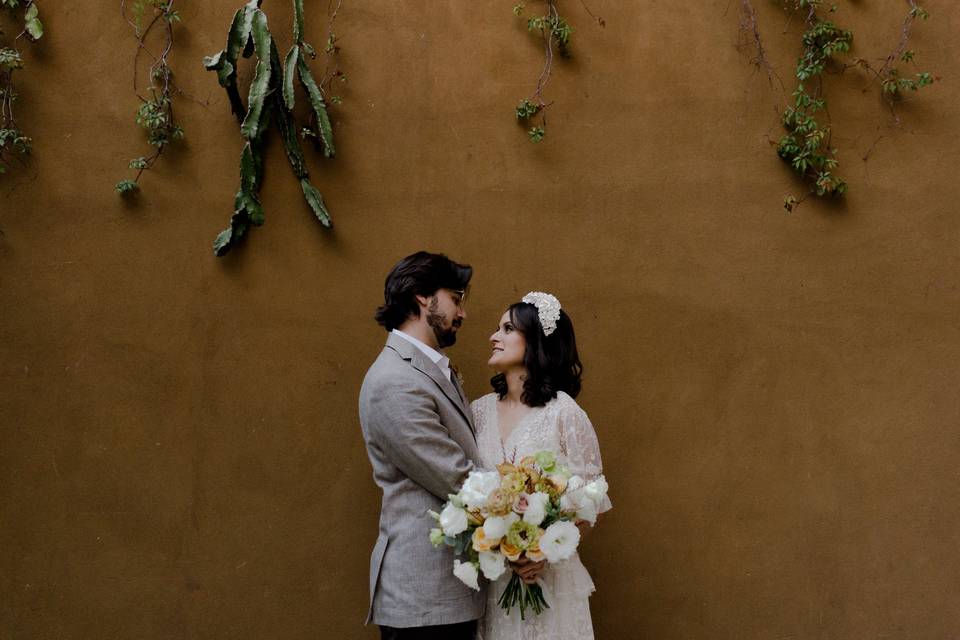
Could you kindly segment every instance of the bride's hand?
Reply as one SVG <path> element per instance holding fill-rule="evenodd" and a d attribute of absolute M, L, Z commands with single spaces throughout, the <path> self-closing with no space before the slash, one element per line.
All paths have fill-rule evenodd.
<path fill-rule="evenodd" d="M 525 557 L 522 557 L 515 562 L 511 562 L 511 566 L 513 570 L 525 584 L 534 584 L 543 572 L 547 564 L 546 560 L 538 562 L 534 562 Z"/>

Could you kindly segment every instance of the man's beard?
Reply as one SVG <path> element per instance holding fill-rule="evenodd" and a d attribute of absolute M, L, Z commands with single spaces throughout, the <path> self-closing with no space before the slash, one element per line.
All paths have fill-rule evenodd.
<path fill-rule="evenodd" d="M 450 328 L 445 327 L 446 316 L 438 312 L 438 301 L 434 295 L 428 307 L 427 322 L 432 329 L 436 338 L 438 345 L 441 349 L 454 345 L 456 341 L 456 330 L 461 324 L 461 320 L 457 319 L 452 322 Z"/>

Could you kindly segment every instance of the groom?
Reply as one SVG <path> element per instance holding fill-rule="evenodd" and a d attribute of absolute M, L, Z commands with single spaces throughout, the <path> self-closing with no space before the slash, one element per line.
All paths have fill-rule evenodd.
<path fill-rule="evenodd" d="M 472 640 L 477 620 L 484 614 L 485 594 L 466 587 L 453 573 L 453 556 L 451 547 L 432 548 L 428 534 L 433 523 L 427 511 L 439 511 L 449 494 L 456 493 L 469 471 L 481 463 L 469 403 L 443 350 L 455 343 L 457 332 L 466 316 L 463 306 L 473 269 L 440 255 L 420 251 L 401 260 L 386 277 L 383 305 L 376 310 L 375 319 L 389 332 L 386 345 L 366 374 L 359 396 L 360 421 L 374 479 L 383 492 L 378 535 L 370 563 L 370 606 L 367 619 L 380 626 L 382 640 Z"/>

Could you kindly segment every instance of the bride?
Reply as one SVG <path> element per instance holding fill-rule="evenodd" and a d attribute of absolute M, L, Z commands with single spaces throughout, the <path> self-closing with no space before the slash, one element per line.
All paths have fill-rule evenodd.
<path fill-rule="evenodd" d="M 497 372 L 490 382 L 495 390 L 472 403 L 483 466 L 490 469 L 503 462 L 516 463 L 524 457 L 545 450 L 553 451 L 570 472 L 590 481 L 602 472 L 600 452 L 596 435 L 586 414 L 574 400 L 580 390 L 581 363 L 578 356 L 572 323 L 556 298 L 548 293 L 532 292 L 506 310 L 490 340 L 493 349 L 488 364 Z M 477 640 L 593 640 L 593 633 L 588 597 L 594 590 L 594 585 L 578 554 L 568 560 L 555 564 L 536 563 L 514 564 L 512 568 L 528 584 L 539 582 L 549 607 L 540 614 L 528 614 L 523 622 L 516 606 L 506 615 L 497 600 L 511 577 L 508 571 L 488 587 L 486 614 L 478 626 Z M 582 521 L 577 523 L 584 534 L 589 525 Z M 607 511 L 611 506 L 607 500 L 598 511 Z"/>

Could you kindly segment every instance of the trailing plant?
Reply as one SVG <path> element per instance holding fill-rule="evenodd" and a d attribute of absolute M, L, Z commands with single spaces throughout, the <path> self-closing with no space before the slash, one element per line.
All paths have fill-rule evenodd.
<path fill-rule="evenodd" d="M 544 0 L 546 7 L 546 14 L 527 17 L 527 28 L 529 32 L 537 34 L 542 41 L 544 49 L 544 65 L 538 78 L 536 88 L 532 95 L 521 100 L 515 108 L 516 119 L 527 127 L 527 133 L 531 142 L 538 143 L 545 137 L 547 124 L 546 111 L 553 104 L 545 102 L 543 93 L 552 73 L 555 47 L 561 57 L 567 58 L 571 57 L 570 38 L 575 31 L 559 13 L 556 0 Z M 523 16 L 527 6 L 522 2 L 513 7 L 513 13 L 519 17 Z M 585 9 L 597 22 L 601 27 L 606 25 L 603 18 L 594 15 L 583 1 L 581 1 Z M 538 123 L 535 116 L 539 116 Z"/>
<path fill-rule="evenodd" d="M 871 73 L 881 86 L 883 95 L 898 126 L 900 121 L 895 111 L 895 102 L 905 90 L 915 91 L 934 82 L 936 78 L 928 72 L 916 73 L 912 78 L 903 74 L 896 64 L 913 62 L 914 52 L 907 48 L 911 29 L 916 20 L 928 18 L 928 13 L 914 0 L 907 0 L 908 12 L 904 20 L 898 44 L 878 68 L 863 58 L 853 58 L 845 62 L 841 57 L 851 51 L 853 32 L 841 28 L 821 15 L 826 3 L 822 0 L 782 0 L 786 9 L 803 13 L 806 27 L 801 39 L 803 49 L 794 71 L 798 84 L 781 116 L 781 123 L 786 131 L 777 144 L 777 153 L 799 175 L 811 184 L 810 190 L 804 197 L 785 196 L 784 209 L 792 212 L 808 195 L 827 196 L 841 196 L 847 191 L 847 183 L 834 172 L 839 165 L 838 150 L 831 145 L 832 130 L 824 90 L 824 75 L 832 68 L 841 73 L 851 67 L 859 67 Z M 776 76 L 768 60 L 758 26 L 752 0 L 741 0 L 740 25 L 741 45 L 749 43 L 756 53 L 750 61 L 759 69 L 763 69 L 771 80 Z M 831 3 L 826 10 L 831 13 L 837 11 L 837 6 Z"/>
<path fill-rule="evenodd" d="M 261 0 L 252 0 L 236 12 L 228 34 L 227 45 L 222 51 L 204 59 L 204 67 L 217 73 L 219 83 L 226 90 L 233 114 L 237 117 L 245 143 L 241 154 L 240 185 L 234 200 L 234 210 L 229 227 L 218 235 L 213 246 L 216 255 L 223 256 L 244 237 L 251 225 L 262 225 L 265 218 L 259 195 L 263 174 L 263 141 L 271 122 L 276 122 L 285 151 L 294 174 L 299 181 L 306 202 L 322 226 L 331 228 L 332 222 L 321 194 L 311 182 L 299 138 L 311 139 L 325 157 L 332 158 L 335 154 L 331 123 L 325 97 L 334 78 L 345 82 L 346 78 L 334 62 L 340 50 L 332 26 L 340 6 L 339 1 L 330 17 L 325 52 L 329 63 L 319 83 L 314 77 L 307 61 L 317 57 L 316 49 L 304 40 L 304 15 L 303 0 L 294 0 L 293 45 L 282 60 L 268 26 L 267 16 L 260 8 Z M 243 104 L 237 82 L 238 57 L 256 57 L 255 73 L 249 89 L 247 105 Z M 299 81 L 310 108 L 310 126 L 299 126 L 293 114 L 295 103 L 295 81 Z M 333 95 L 331 101 L 340 102 L 339 97 Z"/>
<path fill-rule="evenodd" d="M 848 66 L 857 66 L 871 74 L 880 85 L 882 94 L 897 125 L 901 122 L 896 110 L 896 101 L 907 91 L 915 92 L 934 83 L 938 78 L 928 71 L 914 72 L 912 77 L 901 70 L 898 64 L 915 64 L 915 52 L 908 48 L 912 28 L 917 20 L 928 20 L 929 12 L 918 4 L 916 0 L 906 0 L 908 9 L 902 23 L 900 35 L 897 44 L 884 59 L 880 67 L 875 66 L 865 59 L 856 57 Z"/>
<path fill-rule="evenodd" d="M 128 168 L 137 171 L 133 180 L 125 179 L 115 185 L 116 191 L 122 195 L 134 194 L 139 188 L 139 181 L 144 171 L 152 167 L 170 143 L 183 138 L 184 132 L 174 118 L 172 99 L 175 89 L 172 72 L 168 59 L 173 46 L 173 25 L 182 19 L 174 7 L 175 0 L 134 0 L 128 17 L 126 0 L 121 0 L 121 15 L 133 29 L 138 44 L 134 59 L 133 85 L 135 93 L 141 102 L 136 115 L 136 123 L 146 131 L 148 143 L 156 148 L 152 154 L 129 160 Z M 150 59 L 147 91 L 144 95 L 139 91 L 138 72 L 141 53 L 145 53 Z M 146 42 L 149 35 L 159 25 L 163 34 L 163 46 L 159 54 L 155 54 L 148 49 Z M 148 21 L 144 28 L 145 16 Z"/>
<path fill-rule="evenodd" d="M 15 116 L 15 106 L 19 98 L 15 88 L 14 79 L 15 73 L 23 68 L 23 55 L 18 45 L 22 37 L 34 42 L 43 36 L 43 25 L 40 19 L 38 5 L 32 0 L 0 0 L 0 8 L 5 8 L 14 13 L 19 9 L 23 10 L 23 29 L 8 46 L 4 41 L 0 39 L 0 174 L 5 173 L 12 157 L 22 158 L 30 153 L 32 146 L 32 139 L 19 128 Z M 4 34 L 0 30 L 0 38 Z"/>
<path fill-rule="evenodd" d="M 837 150 L 831 146 L 831 131 L 823 89 L 823 73 L 835 54 L 849 51 L 852 42 L 853 34 L 820 17 L 816 10 L 822 0 L 796 0 L 796 9 L 807 9 L 806 23 L 808 27 L 802 38 L 804 50 L 797 64 L 795 74 L 799 83 L 793 94 L 794 102 L 782 113 L 782 123 L 787 132 L 781 139 L 777 148 L 778 155 L 802 177 L 812 182 L 812 188 L 818 196 L 830 195 L 841 196 L 847 189 L 846 183 L 832 171 L 838 166 Z M 828 124 L 821 123 L 821 114 L 826 117 Z M 784 206 L 791 204 L 788 199 Z"/>

